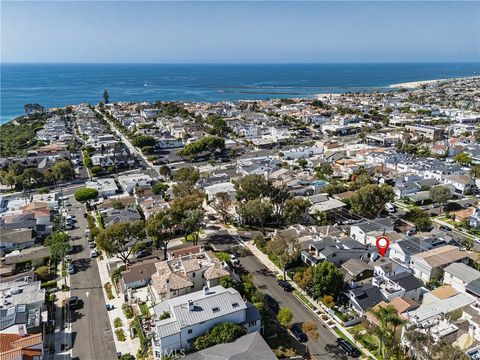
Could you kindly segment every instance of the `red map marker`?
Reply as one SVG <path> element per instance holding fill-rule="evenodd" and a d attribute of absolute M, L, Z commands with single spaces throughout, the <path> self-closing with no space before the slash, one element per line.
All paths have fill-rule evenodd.
<path fill-rule="evenodd" d="M 390 242 L 390 241 L 387 237 L 383 236 L 379 236 L 376 241 L 376 244 L 379 251 L 382 257 L 384 256 L 389 246 Z"/>

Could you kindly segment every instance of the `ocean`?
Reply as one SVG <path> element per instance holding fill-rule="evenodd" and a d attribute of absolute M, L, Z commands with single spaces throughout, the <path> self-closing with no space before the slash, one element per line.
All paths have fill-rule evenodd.
<path fill-rule="evenodd" d="M 394 64 L 254 64 L 250 65 L 220 64 L 26 64 L 1 64 L 1 98 L 0 123 L 4 123 L 24 113 L 23 106 L 27 103 L 38 103 L 46 107 L 55 107 L 86 102 L 94 104 L 102 100 L 103 89 L 108 89 L 111 101 L 170 101 L 177 100 L 210 102 L 224 100 L 259 99 L 297 97 L 313 97 L 317 94 L 328 93 L 375 91 L 387 90 L 389 85 L 404 82 L 471 76 L 480 74 L 480 63 L 438 63 Z"/>

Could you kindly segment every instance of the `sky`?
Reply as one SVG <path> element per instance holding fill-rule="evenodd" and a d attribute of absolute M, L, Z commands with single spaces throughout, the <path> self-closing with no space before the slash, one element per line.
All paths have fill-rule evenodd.
<path fill-rule="evenodd" d="M 430 62 L 480 62 L 480 2 L 435 2 L 354 1 L 318 2 L 284 1 L 280 2 L 238 1 L 193 2 L 113 1 L 82 2 L 1 1 L 1 61 L 5 63 L 13 62 L 136 63 L 243 63 Z"/>

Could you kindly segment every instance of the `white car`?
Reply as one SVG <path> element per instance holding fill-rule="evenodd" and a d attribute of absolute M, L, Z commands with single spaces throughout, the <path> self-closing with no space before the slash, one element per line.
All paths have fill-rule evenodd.
<path fill-rule="evenodd" d="M 97 251 L 95 249 L 91 249 L 90 252 L 90 256 L 93 258 L 97 257 L 98 255 Z"/>

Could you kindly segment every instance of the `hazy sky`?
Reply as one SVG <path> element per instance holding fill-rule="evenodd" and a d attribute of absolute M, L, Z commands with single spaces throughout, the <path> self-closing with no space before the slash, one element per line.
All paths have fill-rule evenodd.
<path fill-rule="evenodd" d="M 1 62 L 183 62 L 198 63 L 293 62 L 430 62 L 480 61 L 480 2 L 360 2 L 174 2 L 13 2 L 1 1 Z"/>

